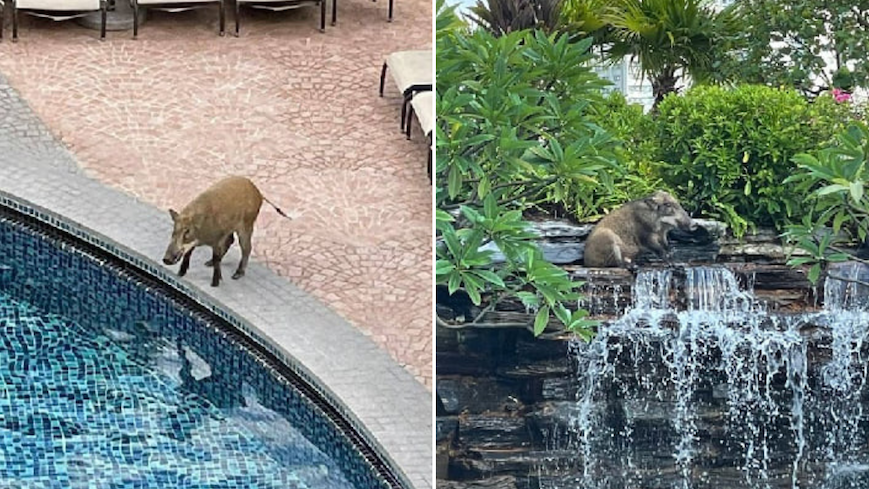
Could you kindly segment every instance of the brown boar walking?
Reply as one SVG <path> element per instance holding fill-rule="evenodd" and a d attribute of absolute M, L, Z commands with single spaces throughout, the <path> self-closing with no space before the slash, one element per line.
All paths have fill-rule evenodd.
<path fill-rule="evenodd" d="M 663 191 L 658 191 L 650 196 L 629 202 L 607 215 L 596 225 L 586 242 L 584 254 L 584 264 L 588 267 L 623 267 L 631 265 L 637 256 L 644 251 L 652 251 L 662 258 L 668 258 L 669 252 L 668 231 L 677 228 L 688 231 L 696 231 L 697 225 L 672 195 Z"/>
<path fill-rule="evenodd" d="M 181 261 L 179 276 L 184 276 L 188 270 L 190 257 L 196 246 L 210 246 L 213 252 L 212 257 L 205 265 L 213 267 L 212 286 L 218 286 L 222 277 L 220 262 L 234 241 L 233 235 L 237 234 L 242 253 L 242 258 L 232 278 L 237 279 L 244 275 L 251 251 L 251 238 L 255 221 L 264 200 L 274 207 L 277 212 L 283 216 L 289 218 L 285 213 L 262 195 L 254 184 L 247 177 L 229 176 L 217 182 L 203 192 L 192 201 L 179 213 L 170 208 L 169 212 L 174 222 L 172 237 L 162 261 L 169 266 Z"/>

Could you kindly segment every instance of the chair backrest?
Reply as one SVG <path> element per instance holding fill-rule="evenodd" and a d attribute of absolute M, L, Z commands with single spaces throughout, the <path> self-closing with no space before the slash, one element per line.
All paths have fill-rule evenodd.
<path fill-rule="evenodd" d="M 74 12 L 93 11 L 100 10 L 100 0 L 16 0 L 16 7 L 19 9 L 40 10 L 66 12 Z"/>

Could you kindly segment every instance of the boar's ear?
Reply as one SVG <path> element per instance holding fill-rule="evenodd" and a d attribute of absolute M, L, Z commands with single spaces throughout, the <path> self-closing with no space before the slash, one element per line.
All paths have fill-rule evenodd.
<path fill-rule="evenodd" d="M 655 195 L 647 197 L 643 200 L 648 207 L 653 210 L 657 210 L 659 205 L 654 196 Z"/>
<path fill-rule="evenodd" d="M 179 215 L 178 214 L 175 210 L 171 209 L 169 209 L 169 213 L 173 221 L 173 222 L 177 221 Z"/>

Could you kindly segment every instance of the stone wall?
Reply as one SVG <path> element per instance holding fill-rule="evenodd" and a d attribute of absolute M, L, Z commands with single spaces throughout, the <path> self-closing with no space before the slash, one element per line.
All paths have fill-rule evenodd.
<path fill-rule="evenodd" d="M 548 486 L 560 477 L 575 477 L 581 454 L 568 426 L 576 408 L 578 395 L 576 356 L 570 354 L 572 336 L 553 328 L 536 339 L 522 324 L 529 324 L 532 317 L 519 303 L 505 303 L 472 327 L 455 318 L 447 304 L 438 304 L 439 315 L 446 320 L 436 330 L 437 452 L 438 488 L 469 488 L 528 489 Z M 787 250 L 777 241 L 774 233 L 763 231 L 737 241 L 725 235 L 718 223 L 706 222 L 699 236 L 673 236 L 674 254 L 672 265 L 646 260 L 643 267 L 669 267 L 673 270 L 671 291 L 677 304 L 686 266 L 712 263 L 731 269 L 743 288 L 754 290 L 756 299 L 772 313 L 783 316 L 816 311 L 823 300 L 823 286 L 813 287 L 806 278 L 806 271 L 785 266 Z M 548 257 L 568 270 L 572 277 L 585 282 L 586 297 L 581 305 L 606 322 L 620 315 L 630 306 L 635 273 L 618 269 L 588 269 L 581 267 L 582 241 L 589 228 L 549 222 L 537 225 Z M 719 429 L 723 411 L 729 408 L 720 390 L 723 380 L 711 372 L 696 393 L 700 413 L 696 422 L 701 444 L 698 465 L 716 471 L 717 481 L 730 480 L 737 484 L 742 474 L 733 467 L 741 455 L 735 447 L 723 445 L 710 434 Z M 677 476 L 671 453 L 664 453 L 659 443 L 674 436 L 668 413 L 672 412 L 674 395 L 665 389 L 658 401 L 644 405 L 632 424 L 637 443 L 630 451 L 638 457 L 638 467 L 653 467 L 658 459 Z M 800 330 L 809 340 L 809 383 L 818 382 L 821 367 L 829 360 L 830 336 L 807 324 Z M 594 400 L 610 428 L 616 431 L 631 401 L 607 395 Z M 638 468 L 637 480 L 659 482 L 641 487 L 669 487 L 676 480 L 660 476 L 646 480 Z M 771 426 L 769 436 L 790 440 L 791 426 Z M 770 469 L 770 476 L 783 480 L 791 476 L 785 462 Z M 787 379 L 779 376 L 769 381 L 772 388 L 785 393 Z M 628 357 L 615 360 L 623 363 L 621 371 L 639 376 Z M 652 370 L 641 374 L 653 379 L 656 367 L 653 361 L 644 363 Z M 792 445 L 777 447 L 784 454 L 792 452 Z M 572 487 L 577 483 L 567 482 L 556 487 Z"/>

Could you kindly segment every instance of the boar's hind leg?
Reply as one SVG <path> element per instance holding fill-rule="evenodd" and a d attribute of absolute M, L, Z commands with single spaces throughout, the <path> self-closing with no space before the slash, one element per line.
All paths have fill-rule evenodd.
<path fill-rule="evenodd" d="M 183 277 L 186 273 L 189 267 L 190 258 L 194 249 L 192 248 L 186 252 L 183 256 L 178 275 Z"/>
<path fill-rule="evenodd" d="M 224 254 L 225 254 L 234 242 L 234 236 L 231 232 L 227 238 L 226 237 L 224 248 Z M 209 259 L 206 263 L 205 261 L 205 266 L 213 266 L 213 259 Z"/>
<path fill-rule="evenodd" d="M 252 224 L 239 231 L 239 242 L 242 252 L 242 257 L 238 267 L 232 277 L 234 279 L 240 278 L 244 275 L 251 251 L 251 238 L 253 230 L 253 225 Z"/>
<path fill-rule="evenodd" d="M 219 285 L 220 280 L 222 279 L 221 266 L 221 261 L 227 251 L 226 244 L 230 241 L 226 238 L 222 244 L 212 247 L 213 252 L 211 261 L 213 268 L 213 273 L 211 285 L 215 287 Z"/>

